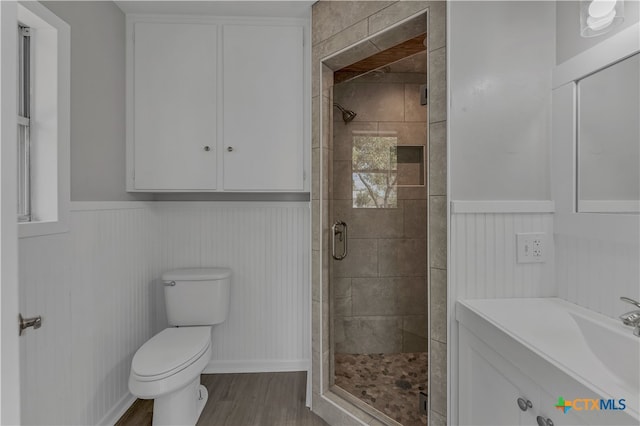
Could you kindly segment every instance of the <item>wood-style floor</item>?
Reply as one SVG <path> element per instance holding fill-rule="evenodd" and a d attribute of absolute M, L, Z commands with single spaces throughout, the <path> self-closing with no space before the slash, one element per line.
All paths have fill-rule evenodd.
<path fill-rule="evenodd" d="M 204 426 L 328 426 L 323 420 L 314 414 L 305 406 L 306 372 L 290 372 L 286 373 L 257 373 L 201 375 L 201 383 L 207 388 L 209 395 L 207 403 L 197 425 Z M 151 425 L 153 406 L 153 400 L 137 400 L 118 422 L 115 426 L 144 426 Z"/>

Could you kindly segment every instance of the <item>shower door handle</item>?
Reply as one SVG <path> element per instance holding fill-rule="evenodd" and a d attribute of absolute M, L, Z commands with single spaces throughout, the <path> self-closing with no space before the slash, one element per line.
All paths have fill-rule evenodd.
<path fill-rule="evenodd" d="M 347 224 L 343 221 L 336 221 L 332 226 L 332 257 L 336 260 L 342 260 L 347 257 L 348 247 L 348 228 Z M 343 251 L 341 255 L 336 255 L 336 238 L 337 236 L 339 241 L 343 242 Z"/>

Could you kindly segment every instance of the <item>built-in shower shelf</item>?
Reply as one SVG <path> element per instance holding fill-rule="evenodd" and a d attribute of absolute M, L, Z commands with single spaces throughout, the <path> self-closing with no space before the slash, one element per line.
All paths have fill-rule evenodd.
<path fill-rule="evenodd" d="M 425 154 L 423 145 L 397 145 L 397 187 L 422 187 L 426 185 L 425 164 Z"/>

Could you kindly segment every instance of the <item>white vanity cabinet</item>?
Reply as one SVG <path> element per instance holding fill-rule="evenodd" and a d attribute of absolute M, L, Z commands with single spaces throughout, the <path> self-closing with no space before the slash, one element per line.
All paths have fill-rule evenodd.
<path fill-rule="evenodd" d="M 133 192 L 217 192 L 221 191 L 298 192 L 308 191 L 305 175 L 308 140 L 309 106 L 305 100 L 308 95 L 306 69 L 307 48 L 304 44 L 305 23 L 301 20 L 162 17 L 133 16 L 127 16 L 128 41 L 127 52 L 127 190 Z"/>
<path fill-rule="evenodd" d="M 459 334 L 459 369 L 460 415 L 459 420 L 461 425 L 511 426 L 518 425 L 536 425 L 536 419 L 533 414 L 539 403 L 539 388 L 518 370 L 466 329 L 461 327 Z M 519 401 L 523 408 L 519 407 Z"/>
<path fill-rule="evenodd" d="M 565 413 L 555 407 L 560 395 L 568 399 L 579 398 L 600 398 L 576 383 L 567 382 L 552 395 L 553 390 L 545 388 L 523 373 L 523 371 L 504 357 L 518 356 L 517 351 L 513 352 L 508 350 L 499 353 L 464 327 L 459 327 L 459 334 L 459 421 L 460 425 L 493 425 L 497 426 L 534 425 L 558 426 L 569 425 L 617 425 L 617 418 L 596 413 L 571 410 Z"/>
<path fill-rule="evenodd" d="M 629 401 L 632 395 L 623 393 L 608 396 L 595 392 L 590 385 L 567 374 L 571 364 L 559 365 L 536 353 L 524 344 L 530 336 L 508 330 L 509 325 L 496 324 L 474 311 L 479 305 L 468 302 L 456 304 L 456 318 L 458 322 L 458 392 L 457 407 L 458 425 L 527 425 L 556 426 L 573 425 L 577 426 L 598 425 L 638 425 L 638 420 L 631 414 L 623 411 L 591 410 L 591 403 L 584 401 L 614 398 L 625 398 Z M 514 330 L 530 332 L 549 339 L 553 346 L 560 346 L 567 336 L 563 331 L 554 330 L 552 325 L 540 328 L 526 324 L 539 319 L 525 312 L 526 321 L 515 317 L 523 312 L 512 308 L 505 318 L 513 318 L 512 322 L 520 322 L 524 327 L 514 326 Z M 556 408 L 559 397 L 578 404 L 566 412 Z M 575 357 L 588 355 L 577 351 Z M 573 362 L 580 362 L 575 358 L 571 358 Z"/>

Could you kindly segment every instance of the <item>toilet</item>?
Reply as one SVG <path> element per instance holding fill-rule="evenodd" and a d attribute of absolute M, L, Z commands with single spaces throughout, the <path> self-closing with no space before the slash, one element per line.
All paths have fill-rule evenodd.
<path fill-rule="evenodd" d="M 209 362 L 212 354 L 211 330 L 213 325 L 222 323 L 228 315 L 231 270 L 226 268 L 190 268 L 171 270 L 162 275 L 167 316 L 169 327 L 154 336 L 139 348 L 132 361 L 129 383 L 129 389 L 134 396 L 144 399 L 154 399 L 153 416 L 153 425 L 195 425 L 206 403 L 208 396 L 206 388 L 200 384 L 200 375 Z"/>

